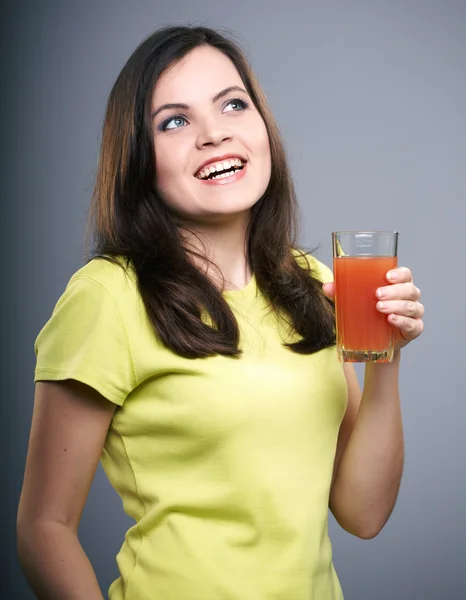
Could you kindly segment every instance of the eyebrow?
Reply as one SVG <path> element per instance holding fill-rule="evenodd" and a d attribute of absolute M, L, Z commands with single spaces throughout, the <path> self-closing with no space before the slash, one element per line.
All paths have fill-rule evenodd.
<path fill-rule="evenodd" d="M 161 106 L 152 112 L 151 117 L 152 121 L 161 111 L 177 109 L 182 110 L 189 110 L 189 105 L 184 103 L 169 103 Z M 241 87 L 237 86 L 231 86 L 226 88 L 215 95 L 212 99 L 212 103 L 216 103 L 220 99 L 234 91 L 238 91 L 247 94 L 247 91 Z"/>

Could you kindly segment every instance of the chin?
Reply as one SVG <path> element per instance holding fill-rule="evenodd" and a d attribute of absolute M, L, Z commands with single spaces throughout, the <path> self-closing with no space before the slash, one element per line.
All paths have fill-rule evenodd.
<path fill-rule="evenodd" d="M 258 201 L 260 199 L 255 199 L 248 202 L 243 201 L 241 202 L 236 202 L 226 203 L 222 205 L 214 207 L 209 206 L 201 216 L 205 216 L 206 217 L 210 215 L 213 216 L 226 217 L 231 216 L 248 215 L 253 207 Z"/>
<path fill-rule="evenodd" d="M 180 197 L 188 198 L 191 196 L 191 201 L 181 203 L 165 199 L 166 204 L 174 211 L 181 220 L 195 223 L 223 221 L 229 217 L 237 217 L 241 215 L 248 216 L 252 208 L 260 200 L 264 193 L 262 189 L 255 191 L 242 189 L 233 189 L 233 185 L 229 190 L 226 185 L 223 190 L 215 190 L 216 194 L 203 194 L 201 198 L 197 197 L 192 197 L 185 189 L 184 193 L 180 193 Z"/>

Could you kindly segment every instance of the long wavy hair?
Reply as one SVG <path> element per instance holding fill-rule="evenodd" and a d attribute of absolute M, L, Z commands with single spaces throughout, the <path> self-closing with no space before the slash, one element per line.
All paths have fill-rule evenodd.
<path fill-rule="evenodd" d="M 323 294 L 320 282 L 315 278 L 307 260 L 297 260 L 298 206 L 285 152 L 278 128 L 254 73 L 238 45 L 220 33 L 205 27 L 172 26 L 158 30 L 139 45 L 122 69 L 109 95 L 103 129 L 101 149 L 95 187 L 90 207 L 87 234 L 92 234 L 92 248 L 88 253 L 88 260 L 99 257 L 134 269 L 138 288 L 154 331 L 163 344 L 178 355 L 189 358 L 199 358 L 217 355 L 240 357 L 239 328 L 233 312 L 221 292 L 193 261 L 194 250 L 186 246 L 175 216 L 157 192 L 155 182 L 155 165 L 150 108 L 151 97 L 158 79 L 171 66 L 197 47 L 208 45 L 224 53 L 234 64 L 252 101 L 264 120 L 269 138 L 272 165 L 270 181 L 264 194 L 252 208 L 246 240 L 246 255 L 258 287 L 280 319 L 299 335 L 299 341 L 284 343 L 292 352 L 310 354 L 335 344 L 335 325 L 333 304 Z M 210 325 L 202 317 L 205 310 L 210 317 Z"/>

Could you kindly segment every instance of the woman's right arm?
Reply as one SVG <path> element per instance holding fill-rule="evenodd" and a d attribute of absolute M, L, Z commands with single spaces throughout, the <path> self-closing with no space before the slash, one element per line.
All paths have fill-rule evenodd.
<path fill-rule="evenodd" d="M 92 388 L 75 380 L 67 380 L 58 382 L 40 381 L 36 383 L 34 407 L 24 480 L 19 504 L 17 522 L 18 555 L 25 575 L 39 600 L 104 600 L 92 567 L 78 539 L 78 526 L 82 513 L 116 406 Z"/>

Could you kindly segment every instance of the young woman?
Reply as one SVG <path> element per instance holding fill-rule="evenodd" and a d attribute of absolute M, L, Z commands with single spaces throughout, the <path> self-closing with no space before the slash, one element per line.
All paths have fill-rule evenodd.
<path fill-rule="evenodd" d="M 235 45 L 209 28 L 170 27 L 156 32 L 139 46 L 122 70 L 110 94 L 104 126 L 101 155 L 91 212 L 95 244 L 91 259 L 71 279 L 37 341 L 36 394 L 24 483 L 18 513 L 18 547 L 23 570 L 40 599 L 102 599 L 96 576 L 77 538 L 78 524 L 99 459 L 135 525 L 129 529 L 117 558 L 120 576 L 110 587 L 110 600 L 341 600 L 327 529 L 328 507 L 345 530 L 366 539 L 379 533 L 394 507 L 402 473 L 403 443 L 398 386 L 400 349 L 421 333 L 423 309 L 409 269 L 400 267 L 387 275 L 387 285 L 378 291 L 384 303 L 379 307 L 396 329 L 396 354 L 391 364 L 367 364 L 362 394 L 352 365 L 339 363 L 335 351 L 332 274 L 319 260 L 296 250 L 296 200 L 282 144 L 264 96 L 246 60 Z"/>

